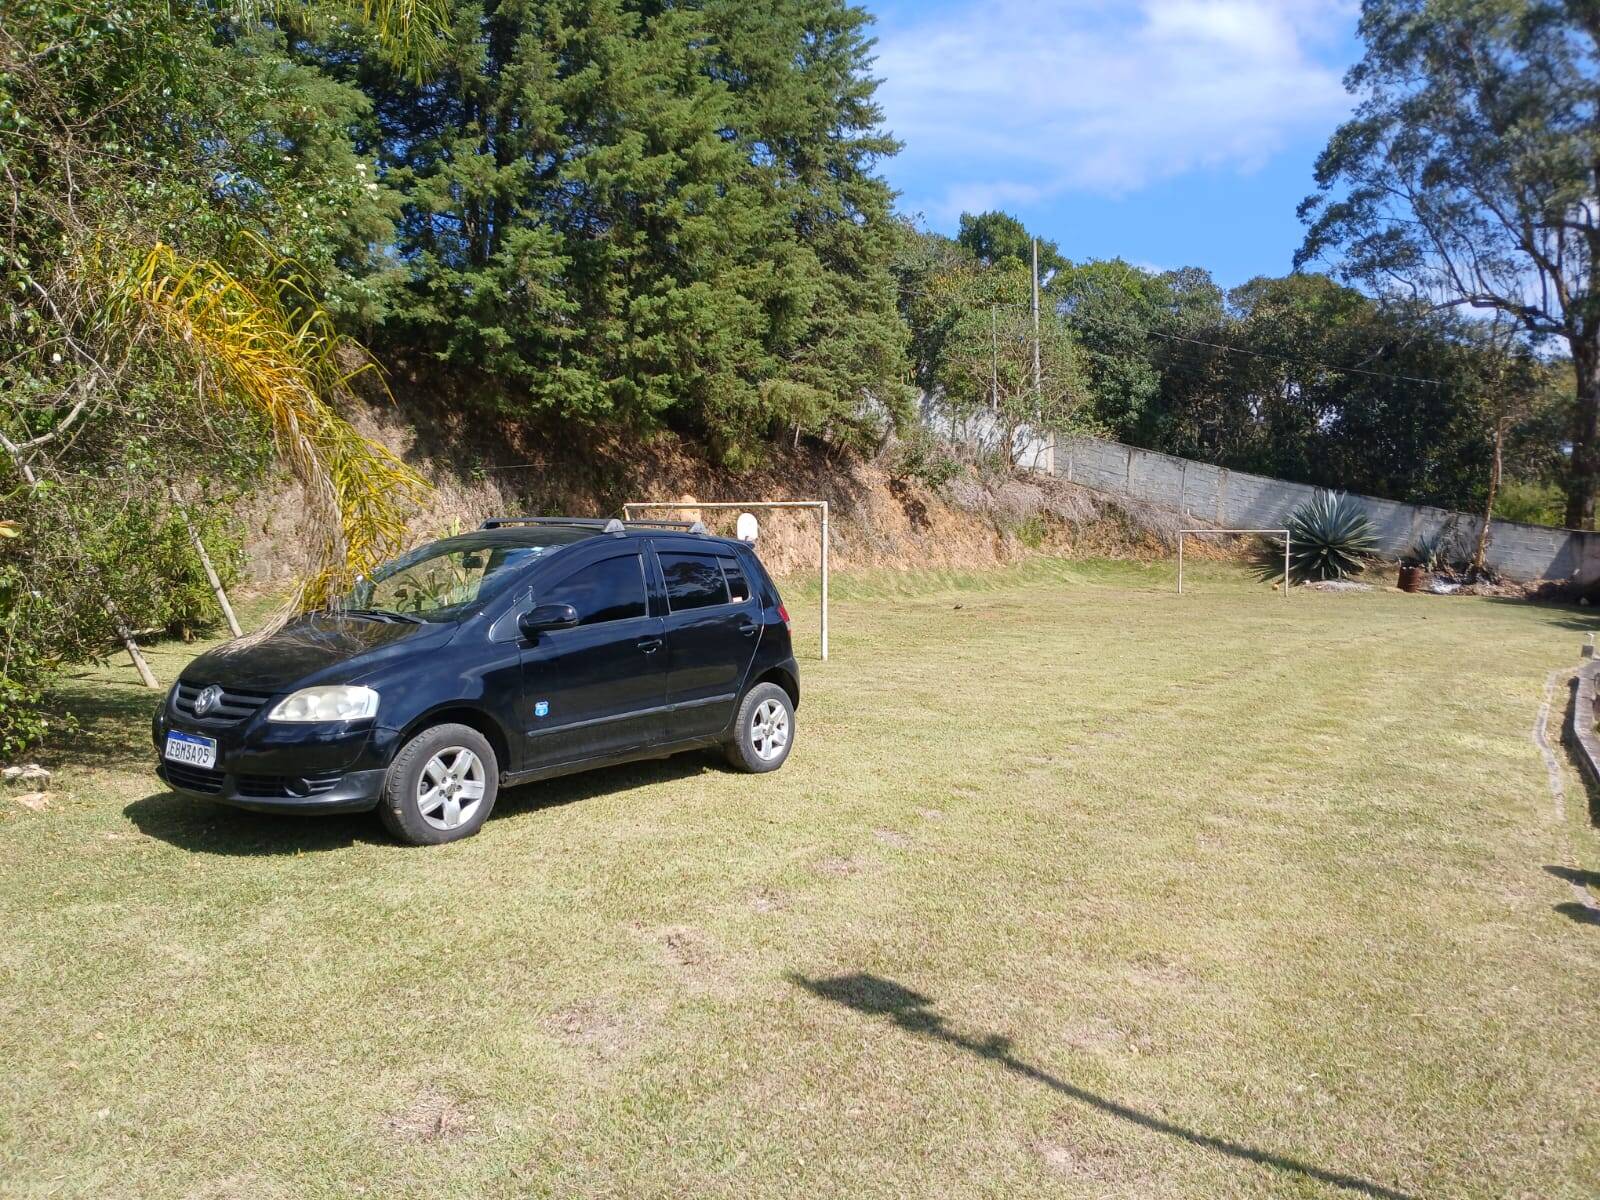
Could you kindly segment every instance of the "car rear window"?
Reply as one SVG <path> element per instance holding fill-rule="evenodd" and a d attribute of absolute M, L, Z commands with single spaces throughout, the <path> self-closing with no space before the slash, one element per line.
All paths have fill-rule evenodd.
<path fill-rule="evenodd" d="M 730 595 L 733 602 L 740 602 L 750 599 L 751 592 L 742 567 L 738 561 L 731 557 L 719 556 Z"/>
<path fill-rule="evenodd" d="M 729 603 L 728 585 L 716 556 L 707 554 L 666 552 L 659 554 L 671 609 L 675 612 Z"/>

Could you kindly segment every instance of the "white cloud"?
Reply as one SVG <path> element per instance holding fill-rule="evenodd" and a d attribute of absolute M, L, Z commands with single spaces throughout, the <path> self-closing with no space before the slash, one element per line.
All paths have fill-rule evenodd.
<path fill-rule="evenodd" d="M 1072 189 L 1116 196 L 1201 167 L 1254 170 L 1297 135 L 1328 130 L 1350 108 L 1337 69 L 1318 55 L 1352 27 L 1355 0 L 1069 0 L 1051 5 L 964 0 L 956 7 L 927 8 L 881 26 L 876 72 L 888 129 L 908 144 L 896 174 L 940 181 L 924 199 L 935 207 L 928 215 L 946 222 L 962 210 L 1039 201 Z"/>

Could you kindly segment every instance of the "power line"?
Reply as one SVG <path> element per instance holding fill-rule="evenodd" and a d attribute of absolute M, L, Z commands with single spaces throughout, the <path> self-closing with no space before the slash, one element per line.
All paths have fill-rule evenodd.
<path fill-rule="evenodd" d="M 1376 371 L 1359 367 L 1341 366 L 1305 359 L 1298 359 L 1244 348 L 1209 342 L 1181 335 L 1171 334 L 1156 330 L 1143 330 L 1147 335 L 1207 348 L 1254 357 L 1260 359 L 1316 368 L 1334 373 L 1359 375 L 1374 378 L 1444 387 L 1454 386 L 1446 381 L 1400 373 Z"/>
<path fill-rule="evenodd" d="M 1249 349 L 1125 323 L 1107 324 L 1104 318 L 1086 318 L 1081 314 L 1060 314 L 1069 326 L 1086 321 L 1091 324 L 1099 320 L 1103 328 L 1111 327 L 1121 331 L 1259 359 L 1343 374 L 1446 388 L 1457 386 L 1448 381 L 1396 372 L 1387 372 L 1352 366 L 1345 366 Z M 1024 303 L 1000 301 L 990 303 L 991 309 L 1001 307 L 1023 309 L 1030 307 Z M 901 289 L 902 293 L 937 298 L 937 294 L 921 289 Z"/>

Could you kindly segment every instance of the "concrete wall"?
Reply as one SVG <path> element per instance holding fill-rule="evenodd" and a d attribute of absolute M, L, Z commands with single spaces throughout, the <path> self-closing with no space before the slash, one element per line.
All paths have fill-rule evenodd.
<path fill-rule="evenodd" d="M 942 437 L 986 450 L 1003 449 L 1006 439 L 1006 430 L 991 412 L 983 411 L 960 417 L 949 414 L 933 395 L 923 393 L 920 400 L 921 419 L 926 426 Z M 1024 426 L 1015 431 L 1011 454 L 1012 461 L 1024 469 L 1053 473 L 1055 440 L 1047 436 L 1041 436 Z"/>
<path fill-rule="evenodd" d="M 1244 473 L 1111 442 L 1081 438 L 1055 446 L 1054 475 L 1102 491 L 1122 494 L 1184 511 L 1208 524 L 1231 527 L 1280 527 L 1290 511 L 1314 496 L 1318 488 Z M 1535 579 L 1572 580 L 1585 584 L 1600 581 L 1600 534 L 1496 520 L 1492 522 L 1486 562 L 1509 578 L 1526 581 Z M 1360 495 L 1386 554 L 1398 557 L 1422 537 L 1452 526 L 1467 545 L 1475 545 L 1482 517 Z"/>

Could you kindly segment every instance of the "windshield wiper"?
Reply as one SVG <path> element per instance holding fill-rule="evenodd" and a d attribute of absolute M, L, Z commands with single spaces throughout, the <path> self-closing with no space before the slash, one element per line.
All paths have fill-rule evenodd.
<path fill-rule="evenodd" d="M 417 624 L 424 623 L 424 619 L 414 614 L 382 609 L 368 608 L 338 609 L 338 615 L 371 619 L 392 623 L 397 622 Z"/>

